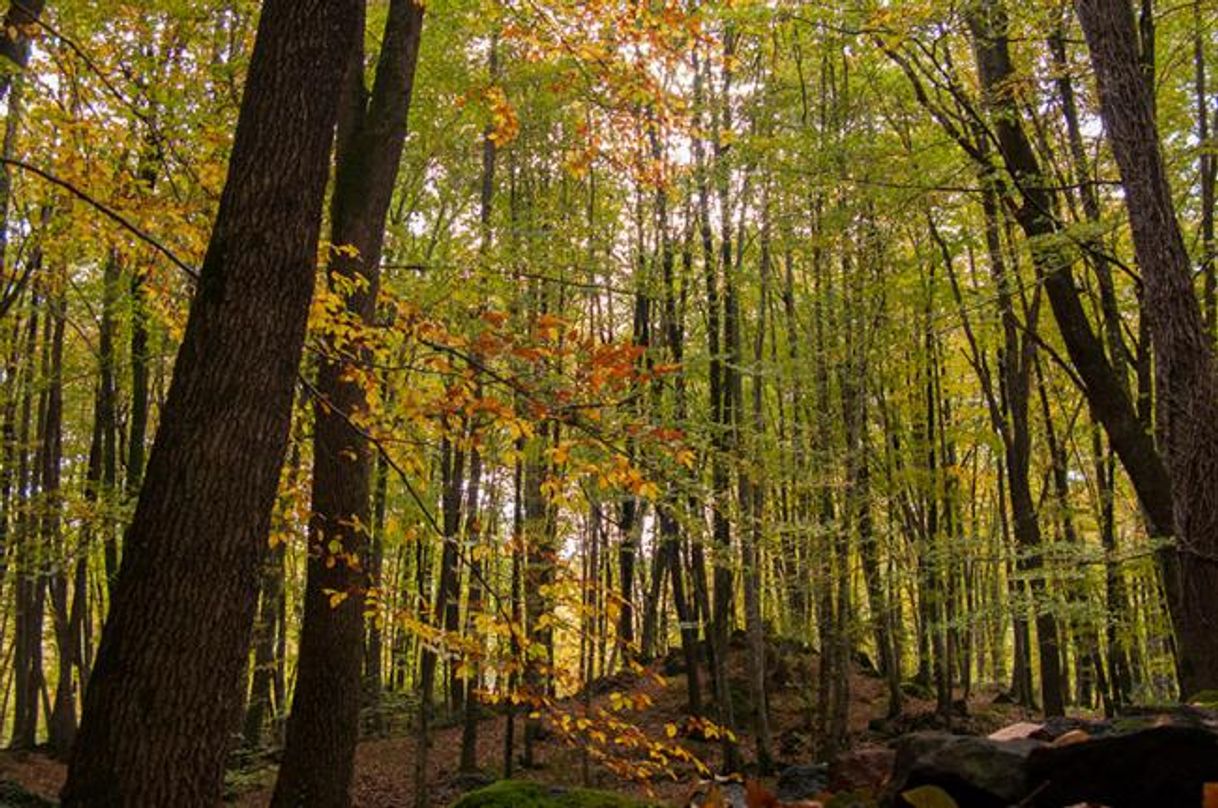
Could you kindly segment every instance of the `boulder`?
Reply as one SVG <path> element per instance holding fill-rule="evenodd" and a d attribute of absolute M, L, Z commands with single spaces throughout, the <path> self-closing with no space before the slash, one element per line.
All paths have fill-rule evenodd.
<path fill-rule="evenodd" d="M 1000 741 L 1006 741 L 1033 737 L 1035 733 L 1042 731 L 1045 726 L 1044 724 L 1028 722 L 1018 722 L 1004 727 L 986 736 L 991 740 Z"/>
<path fill-rule="evenodd" d="M 1048 807 L 1081 803 L 1095 803 L 1117 808 L 1159 805 L 1197 806 L 1202 804 L 1204 783 L 1218 781 L 1218 735 L 1204 727 L 1167 725 L 1119 735 L 1095 738 L 1078 743 L 1037 748 L 1029 756 L 1027 774 L 1035 805 Z"/>
<path fill-rule="evenodd" d="M 814 798 L 826 790 L 829 778 L 827 764 L 804 764 L 790 766 L 780 771 L 777 782 L 777 799 L 782 802 L 796 802 Z"/>
<path fill-rule="evenodd" d="M 900 795 L 904 791 L 925 785 L 938 786 L 955 799 L 959 805 L 974 808 L 1001 808 L 1019 802 L 1028 792 L 1026 769 L 1029 754 L 1043 746 L 1041 742 L 1028 739 L 1001 741 L 969 736 L 957 736 L 940 733 L 916 733 L 898 742 L 893 779 L 886 793 L 889 804 L 900 806 L 905 804 Z"/>
<path fill-rule="evenodd" d="M 1111 721 L 1091 721 L 1083 719 L 1070 717 L 1050 717 L 1044 722 L 1040 729 L 1029 735 L 1035 739 L 1045 741 L 1055 741 L 1062 737 L 1074 732 L 1084 732 L 1089 736 L 1101 736 L 1113 732 Z"/>
<path fill-rule="evenodd" d="M 894 750 L 884 746 L 868 745 L 855 748 L 841 754 L 832 761 L 829 768 L 829 790 L 834 793 L 863 791 L 875 795 L 880 794 L 892 775 L 896 754 Z"/>

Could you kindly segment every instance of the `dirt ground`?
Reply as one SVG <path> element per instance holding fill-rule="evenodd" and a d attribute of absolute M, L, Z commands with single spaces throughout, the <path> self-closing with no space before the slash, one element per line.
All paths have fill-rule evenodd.
<path fill-rule="evenodd" d="M 678 805 L 697 779 L 695 770 L 688 766 L 678 772 L 677 780 L 659 779 L 646 784 L 625 782 L 593 762 L 588 763 L 588 779 L 584 782 L 584 753 L 554 734 L 540 745 L 541 767 L 525 771 L 518 767 L 513 776 L 554 784 L 609 788 Z M 413 776 L 416 740 L 413 736 L 363 740 L 357 752 L 353 799 L 356 808 L 410 808 L 413 804 Z M 790 681 L 769 691 L 771 722 L 777 759 L 785 763 L 807 762 L 807 705 L 802 681 L 813 672 L 810 665 L 794 671 Z M 679 674 L 662 685 L 645 678 L 631 687 L 647 693 L 653 701 L 646 709 L 628 712 L 629 719 L 654 739 L 664 739 L 667 724 L 681 724 L 684 718 L 686 680 Z M 0 779 L 15 781 L 31 792 L 54 799 L 63 783 L 65 766 L 38 753 L 0 752 Z M 429 770 L 430 803 L 438 808 L 450 804 L 461 791 L 454 781 L 458 768 L 462 728 L 454 726 L 435 731 Z M 854 737 L 865 738 L 870 720 L 885 715 L 887 705 L 884 681 L 857 671 L 851 678 L 850 731 Z M 244 808 L 263 808 L 268 804 L 275 771 L 270 765 L 257 769 L 229 774 L 227 802 Z M 496 775 L 501 771 L 505 726 L 501 716 L 481 721 L 478 740 L 479 758 L 486 772 Z M 719 761 L 718 743 L 681 738 L 683 745 L 713 768 Z M 930 702 L 906 698 L 906 713 L 929 712 L 934 706 Z M 999 726 L 1022 717 L 1015 707 L 990 718 Z M 739 740 L 746 759 L 752 757 L 752 739 L 746 732 Z M 976 708 L 993 712 L 988 693 L 976 699 Z M 608 706 L 608 694 L 603 692 L 593 703 Z"/>

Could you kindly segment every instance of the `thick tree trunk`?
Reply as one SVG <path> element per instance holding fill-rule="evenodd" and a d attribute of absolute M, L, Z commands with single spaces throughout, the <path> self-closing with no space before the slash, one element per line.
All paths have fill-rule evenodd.
<path fill-rule="evenodd" d="M 1165 452 L 1172 485 L 1180 580 L 1173 618 L 1177 634 L 1182 697 L 1218 687 L 1218 549 L 1218 429 L 1218 383 L 1213 350 L 1192 285 L 1190 262 L 1175 214 L 1155 122 L 1153 87 L 1146 79 L 1141 63 L 1133 15 L 1124 0 L 1077 0 L 1076 9 L 1086 37 L 1099 86 L 1101 111 L 1122 179 L 1138 265 L 1142 272 L 1145 305 L 1154 349 L 1156 379 L 1166 427 Z"/>
<path fill-rule="evenodd" d="M 63 793 L 64 806 L 214 806 L 220 797 L 223 768 L 247 659 L 260 567 L 288 435 L 292 398 L 313 285 L 318 232 L 342 74 L 359 32 L 359 0 L 267 0 L 263 7 L 226 182 L 146 476 L 129 532 Z"/>
<path fill-rule="evenodd" d="M 287 743 L 271 805 L 347 806 L 358 734 L 363 658 L 366 575 L 359 563 L 368 541 L 367 530 L 371 522 L 371 476 L 374 451 L 361 429 L 368 405 L 367 387 L 376 381 L 362 364 L 368 351 L 341 338 L 329 340 L 319 366 L 315 407 L 314 459 L 308 569 L 297 681 L 287 728 Z M 338 121 L 335 186 L 331 201 L 331 236 L 330 275 L 336 287 L 349 289 L 347 311 L 368 328 L 374 325 L 385 221 L 400 163 L 421 32 L 423 7 L 412 0 L 394 0 L 389 9 L 372 93 L 364 88 L 365 53 L 358 44 L 349 55 Z"/>

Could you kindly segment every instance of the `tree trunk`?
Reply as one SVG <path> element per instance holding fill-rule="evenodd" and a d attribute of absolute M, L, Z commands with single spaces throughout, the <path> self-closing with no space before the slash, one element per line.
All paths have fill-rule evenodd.
<path fill-rule="evenodd" d="M 359 32 L 359 0 L 319 0 L 305 5 L 287 0 L 268 0 L 263 6 L 225 186 L 139 500 L 132 521 L 63 793 L 64 806 L 214 806 L 220 797 L 224 763 L 246 666 L 261 563 L 287 440 L 293 394 L 313 284 L 318 234 L 342 74 Z"/>
<path fill-rule="evenodd" d="M 11 33 L 0 38 L 0 56 L 4 57 L 10 64 L 0 71 L 0 101 L 5 99 L 14 80 L 14 74 L 24 70 L 29 59 L 31 42 L 37 36 L 40 16 L 46 4 L 44 0 L 14 0 L 10 5 L 3 19 L 3 30 Z"/>
<path fill-rule="evenodd" d="M 740 470 L 739 488 L 740 510 L 749 523 L 742 533 L 741 546 L 746 629 L 749 651 L 748 665 L 757 769 L 762 776 L 769 775 L 774 765 L 766 683 L 766 639 L 762 613 L 762 543 L 764 531 L 766 485 L 761 477 L 765 459 L 762 452 L 764 428 L 762 364 L 766 330 L 765 314 L 768 303 L 771 271 L 770 230 L 768 196 L 763 204 L 759 273 L 760 293 L 753 347 L 752 400 L 752 423 L 738 428 L 742 434 L 747 434 L 749 443 L 745 448 L 752 461 L 752 470 Z M 743 407 L 736 407 L 738 424 L 743 418 Z M 738 330 L 735 350 L 740 355 Z"/>
<path fill-rule="evenodd" d="M 30 452 L 34 398 L 37 376 L 36 354 L 39 318 L 40 297 L 31 294 L 30 312 L 24 340 L 25 363 L 20 378 L 21 401 L 16 433 L 17 468 L 16 489 L 25 495 L 14 524 L 15 574 L 14 694 L 13 723 L 11 746 L 18 749 L 33 747 L 36 741 L 38 718 L 38 695 L 41 664 L 34 665 L 31 656 L 40 649 L 41 631 L 32 625 L 35 615 L 36 588 L 42 583 L 31 555 L 37 523 L 29 505 L 38 488 L 37 476 L 30 460 Z M 32 261 L 40 261 L 40 252 L 30 257 Z"/>
<path fill-rule="evenodd" d="M 442 546 L 436 598 L 430 621 L 433 630 L 443 627 L 441 646 L 446 643 L 455 627 L 455 610 L 459 603 L 459 577 L 457 568 L 460 532 L 461 495 L 465 462 L 463 451 L 455 446 L 461 439 L 446 435 L 442 440 L 440 449 L 442 514 L 443 525 Z M 428 764 L 431 741 L 431 726 L 438 659 L 434 644 L 430 643 L 424 645 L 421 655 L 419 682 L 418 731 L 416 742 L 414 785 L 416 808 L 426 808 L 429 804 Z"/>
<path fill-rule="evenodd" d="M 1218 500 L 1214 488 L 1218 473 L 1218 385 L 1213 350 L 1192 285 L 1190 264 L 1174 210 L 1155 123 L 1153 90 L 1138 59 L 1137 35 L 1131 10 L 1123 0 L 1077 0 L 1076 9 L 1085 34 L 1099 87 L 1101 111 L 1122 179 L 1138 265 L 1142 272 L 1145 305 L 1154 349 L 1156 380 L 1166 426 L 1165 452 L 1172 485 L 1179 563 L 1179 601 L 1172 613 L 1178 639 L 1181 697 L 1218 687 L 1218 600 L 1212 596 L 1218 589 Z"/>
<path fill-rule="evenodd" d="M 76 693 L 73 678 L 73 670 L 77 657 L 72 628 L 71 592 L 67 549 L 62 539 L 63 496 L 60 485 L 63 444 L 63 383 L 62 379 L 66 300 L 60 291 L 48 306 L 52 326 L 46 412 L 44 417 L 42 444 L 42 490 L 43 498 L 42 544 L 47 557 L 52 561 L 48 576 L 48 585 L 53 613 L 52 617 L 57 649 L 57 679 L 52 709 L 47 722 L 49 746 L 56 757 L 66 756 L 72 744 L 76 729 Z M 57 280 L 55 285 L 62 286 L 62 281 Z"/>
<path fill-rule="evenodd" d="M 366 548 L 371 517 L 371 476 L 374 450 L 361 430 L 368 410 L 367 388 L 377 381 L 363 366 L 369 352 L 337 338 L 328 341 L 318 371 L 308 569 L 297 678 L 284 753 L 271 805 L 347 806 L 358 734 L 363 654 L 366 575 L 359 562 Z M 412 0 L 395 0 L 390 7 L 371 94 L 364 87 L 365 60 L 361 37 L 348 56 L 338 118 L 335 187 L 331 200 L 330 276 L 336 287 L 349 289 L 346 310 L 369 329 L 374 326 L 385 221 L 399 167 L 421 33 L 423 7 Z"/>

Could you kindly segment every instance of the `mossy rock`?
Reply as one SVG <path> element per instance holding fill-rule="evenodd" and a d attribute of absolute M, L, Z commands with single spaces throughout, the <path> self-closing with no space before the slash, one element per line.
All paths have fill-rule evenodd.
<path fill-rule="evenodd" d="M 1212 689 L 1207 689 L 1196 693 L 1184 701 L 1188 704 L 1208 708 L 1218 708 L 1218 690 Z"/>
<path fill-rule="evenodd" d="M 451 808 L 659 808 L 658 803 L 647 803 L 616 793 L 586 789 L 556 787 L 521 780 L 505 780 L 464 795 Z"/>

